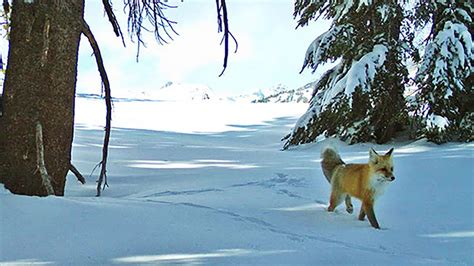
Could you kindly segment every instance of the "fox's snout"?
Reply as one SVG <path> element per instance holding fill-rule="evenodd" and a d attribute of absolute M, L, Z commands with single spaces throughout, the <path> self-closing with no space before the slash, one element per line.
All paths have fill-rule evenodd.
<path fill-rule="evenodd" d="M 382 182 L 382 180 L 386 182 L 391 182 L 395 180 L 395 176 L 391 175 L 391 176 L 382 175 L 382 179 L 378 179 L 381 180 Z"/>
<path fill-rule="evenodd" d="M 380 180 L 386 182 L 391 182 L 395 180 L 395 176 L 393 175 L 394 174 L 385 170 L 379 170 L 381 171 L 377 171 L 379 175 Z"/>
<path fill-rule="evenodd" d="M 391 182 L 395 180 L 395 175 L 394 177 L 393 173 L 384 173 L 386 174 L 382 174 L 385 180 Z"/>

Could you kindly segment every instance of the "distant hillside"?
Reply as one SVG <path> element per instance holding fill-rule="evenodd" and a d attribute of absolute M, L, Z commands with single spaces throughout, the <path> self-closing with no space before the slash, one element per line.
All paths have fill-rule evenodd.
<path fill-rule="evenodd" d="M 197 84 L 185 84 L 172 82 L 168 82 L 163 86 L 159 89 L 146 91 L 141 93 L 141 97 L 146 99 L 166 101 L 199 101 L 218 100 L 218 98 L 212 89 L 205 85 Z"/>
<path fill-rule="evenodd" d="M 207 86 L 198 84 L 186 84 L 169 82 L 157 89 L 143 91 L 135 90 L 131 90 L 125 94 L 123 93 L 119 95 L 122 97 L 113 97 L 115 101 L 186 101 L 203 101 L 220 100 L 213 91 L 212 89 Z M 96 99 L 103 98 L 101 95 L 95 94 L 90 94 L 78 93 L 79 97 Z"/>
<path fill-rule="evenodd" d="M 294 89 L 290 89 L 286 86 L 281 84 L 268 88 L 258 90 L 254 93 L 223 98 L 219 97 L 212 89 L 205 85 L 195 84 L 188 84 L 169 82 L 157 89 L 143 91 L 135 90 L 131 90 L 126 93 L 119 94 L 119 97 L 114 97 L 114 101 L 158 101 L 187 102 L 218 101 L 227 101 L 247 103 L 308 103 L 311 98 L 315 82 L 309 83 L 301 87 Z M 104 98 L 100 95 L 94 94 L 77 93 L 79 97 L 86 98 L 99 99 Z"/>
<path fill-rule="evenodd" d="M 271 88 L 258 90 L 257 92 L 251 94 L 232 97 L 231 100 L 241 102 L 264 103 L 308 103 L 311 98 L 312 92 L 313 92 L 314 82 L 311 82 L 301 87 L 294 89 L 289 89 L 286 85 L 279 84 Z"/>

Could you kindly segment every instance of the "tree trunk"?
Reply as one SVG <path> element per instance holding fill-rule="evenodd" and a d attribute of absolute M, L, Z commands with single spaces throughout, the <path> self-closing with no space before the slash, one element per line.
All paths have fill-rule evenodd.
<path fill-rule="evenodd" d="M 70 166 L 74 121 L 74 107 L 78 54 L 84 8 L 84 0 L 33 0 L 27 1 L 17 0 L 12 3 L 10 46 L 4 91 L 4 112 L 0 127 L 0 134 L 4 135 L 4 150 L 0 162 L 0 179 L 11 192 L 19 194 L 44 196 L 48 194 L 42 182 L 37 159 L 37 144 L 35 138 L 35 127 L 38 121 L 43 128 L 44 164 L 50 177 L 55 195 L 64 195 L 66 176 Z"/>

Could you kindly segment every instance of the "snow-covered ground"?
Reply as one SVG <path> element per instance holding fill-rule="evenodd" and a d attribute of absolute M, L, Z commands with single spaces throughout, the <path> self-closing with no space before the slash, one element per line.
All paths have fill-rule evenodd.
<path fill-rule="evenodd" d="M 349 162 L 366 162 L 370 146 L 383 152 L 394 146 L 396 179 L 376 204 L 375 210 L 382 230 L 374 230 L 367 221 L 357 221 L 357 214 L 347 214 L 341 205 L 335 214 L 326 211 L 330 187 L 321 172 L 319 154 L 322 143 L 306 145 L 287 151 L 281 151 L 280 139 L 290 131 L 296 120 L 308 106 L 299 104 L 247 104 L 223 102 L 198 103 L 136 102 L 116 102 L 115 106 L 108 172 L 110 186 L 100 198 L 94 197 L 97 173 L 89 174 L 101 157 L 102 127 L 105 116 L 103 104 L 100 100 L 79 98 L 77 104 L 73 162 L 87 177 L 88 184 L 80 185 L 73 176 L 68 176 L 66 196 L 41 198 L 12 195 L 4 189 L 0 190 L 0 265 L 51 264 L 55 265 L 166 264 L 338 265 L 342 264 L 387 265 L 473 265 L 474 235 L 474 144 L 448 144 L 439 146 L 422 141 L 395 143 L 384 145 L 362 144 L 350 146 L 338 143 L 343 158 Z M 355 199 L 357 212 L 360 205 Z"/>

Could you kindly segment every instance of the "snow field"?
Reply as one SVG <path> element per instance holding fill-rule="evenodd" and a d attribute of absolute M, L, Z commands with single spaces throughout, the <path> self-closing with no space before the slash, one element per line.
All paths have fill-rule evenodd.
<path fill-rule="evenodd" d="M 368 223 L 357 220 L 360 203 L 354 199 L 355 214 L 347 214 L 341 205 L 334 214 L 326 211 L 330 188 L 321 171 L 319 153 L 325 143 L 310 144 L 282 152 L 280 139 L 290 131 L 296 120 L 308 106 L 297 104 L 248 104 L 226 103 L 115 102 L 108 172 L 110 186 L 100 198 L 94 198 L 97 173 L 89 177 L 90 170 L 100 161 L 105 113 L 102 101 L 78 98 L 73 158 L 75 166 L 86 175 L 87 185 L 80 185 L 70 174 L 67 184 L 65 197 L 36 198 L 11 195 L 7 190 L 0 191 L 0 265 L 49 264 L 53 265 L 176 264 L 230 265 L 234 264 L 269 265 L 420 265 L 470 265 L 474 263 L 474 223 L 473 176 L 474 144 L 456 144 L 438 146 L 424 141 L 391 143 L 386 145 L 361 144 L 350 146 L 337 142 L 342 158 L 348 162 L 367 162 L 369 147 L 383 152 L 394 146 L 395 179 L 376 203 L 375 211 L 382 230 L 374 230 Z"/>

